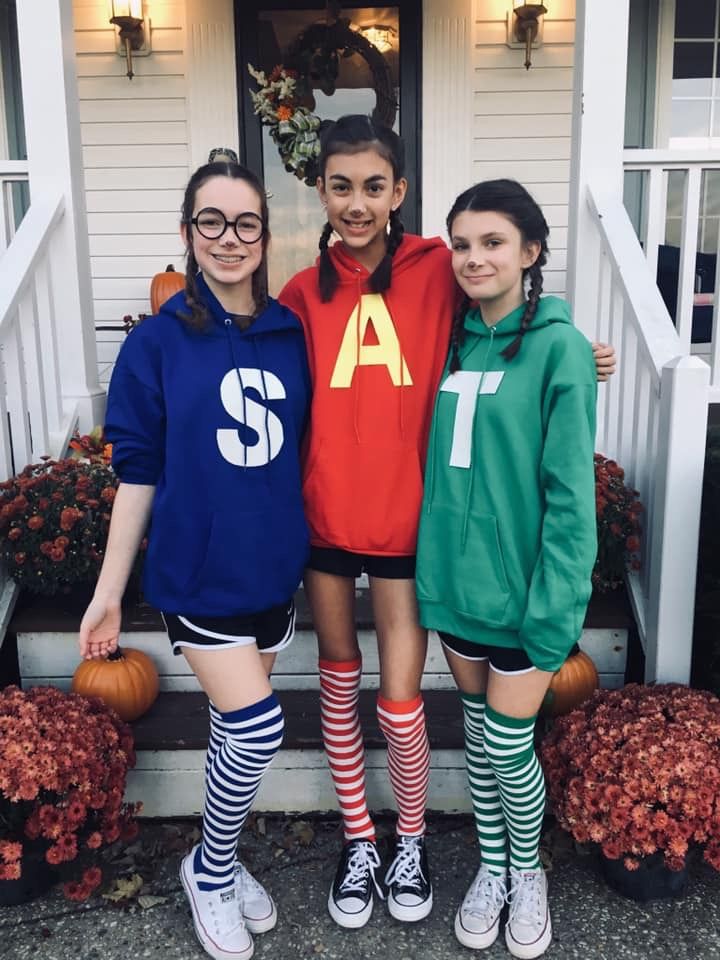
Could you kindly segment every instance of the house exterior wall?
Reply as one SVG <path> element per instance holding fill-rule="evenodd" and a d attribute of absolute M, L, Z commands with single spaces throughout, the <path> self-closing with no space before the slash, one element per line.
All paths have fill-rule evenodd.
<path fill-rule="evenodd" d="M 182 270 L 182 250 L 177 231 L 182 188 L 191 170 L 203 161 L 210 146 L 237 146 L 237 113 L 231 0 L 149 0 L 152 54 L 134 59 L 136 78 L 126 80 L 124 59 L 116 53 L 117 31 L 107 21 L 106 0 L 74 0 L 75 33 L 96 324 L 118 323 L 124 315 L 148 311 L 149 280 L 169 262 Z M 506 45 L 508 0 L 423 0 L 423 233 L 444 235 L 444 216 L 455 195 L 475 180 L 510 175 L 527 184 L 544 208 L 551 230 L 551 256 L 546 273 L 546 291 L 561 293 L 565 290 L 575 1 L 554 0 L 545 19 L 543 45 L 534 51 L 531 71 L 522 68 L 523 50 Z M 106 383 L 123 333 L 98 331 L 101 382 Z"/>
<path fill-rule="evenodd" d="M 545 290 L 562 294 L 565 290 L 571 139 L 575 13 L 575 0 L 552 0 L 545 15 L 543 45 L 533 52 L 531 70 L 522 69 L 523 50 L 507 46 L 507 14 L 510 4 L 500 0 L 475 0 L 473 34 L 474 101 L 472 135 L 472 181 L 502 176 L 516 178 L 528 187 L 542 207 L 550 228 L 550 257 L 545 271 Z"/>
<path fill-rule="evenodd" d="M 109 23 L 105 0 L 75 0 L 73 5 L 84 169 L 96 325 L 119 323 L 124 315 L 149 311 L 148 294 L 150 278 L 171 262 L 182 270 L 182 248 L 178 234 L 178 216 L 189 167 L 188 103 L 186 93 L 186 27 L 184 2 L 153 0 L 150 6 L 152 55 L 133 59 L 135 76 L 131 82 L 125 75 L 125 59 L 116 53 L 117 30 Z M 98 330 L 98 356 L 101 382 L 106 383 L 124 333 Z"/>

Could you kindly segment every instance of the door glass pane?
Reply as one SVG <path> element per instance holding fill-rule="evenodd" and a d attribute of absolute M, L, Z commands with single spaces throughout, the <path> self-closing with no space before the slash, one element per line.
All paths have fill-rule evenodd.
<path fill-rule="evenodd" d="M 271 227 L 273 236 L 269 278 L 271 294 L 276 295 L 287 280 L 298 271 L 312 264 L 318 252 L 318 242 L 325 218 L 316 190 L 286 170 L 268 126 L 263 126 L 263 178 L 270 197 Z M 337 63 L 338 72 L 333 91 L 327 86 L 324 93 L 318 81 L 312 85 L 313 102 L 302 103 L 322 120 L 332 120 L 348 113 L 371 114 L 377 103 L 371 68 L 361 54 L 354 53 L 350 56 L 339 56 Z M 269 74 L 276 65 L 285 63 L 291 46 L 302 32 L 317 23 L 325 23 L 325 16 L 318 18 L 318 10 L 261 10 L 259 14 L 259 62 L 253 65 Z M 399 12 L 397 7 L 367 7 L 352 10 L 343 9 L 343 17 L 351 18 L 351 28 L 360 31 L 382 54 L 389 70 L 391 91 L 399 104 Z M 394 130 L 399 130 L 399 108 L 395 114 Z M 257 85 L 250 79 L 251 90 Z M 320 61 L 327 66 L 327 56 Z"/>

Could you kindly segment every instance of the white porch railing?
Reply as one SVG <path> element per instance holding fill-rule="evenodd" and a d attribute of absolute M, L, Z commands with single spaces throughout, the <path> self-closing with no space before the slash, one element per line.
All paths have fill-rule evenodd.
<path fill-rule="evenodd" d="M 5 479 L 42 455 L 60 456 L 64 451 L 77 421 L 77 404 L 63 402 L 59 358 L 59 336 L 56 328 L 54 276 L 61 268 L 56 231 L 64 213 L 64 202 L 59 195 L 32 204 L 0 262 L 0 383 L 5 386 L 0 391 L 0 481 Z"/>
<path fill-rule="evenodd" d="M 705 446 L 709 369 L 703 361 L 689 354 L 671 320 L 655 282 L 655 272 L 646 260 L 624 207 L 618 199 L 608 199 L 591 187 L 587 197 L 594 228 L 583 254 L 598 264 L 596 291 L 586 291 L 585 303 L 597 302 L 596 338 L 616 344 L 620 372 L 602 389 L 596 449 L 617 460 L 626 470 L 627 482 L 637 488 L 646 510 L 643 538 L 643 569 L 629 576 L 630 593 L 646 658 L 646 680 L 689 681 L 690 672 L 700 505 Z"/>
<path fill-rule="evenodd" d="M 720 157 L 717 151 L 691 151 L 630 149 L 624 151 L 624 168 L 626 172 L 642 172 L 645 176 L 646 215 L 643 241 L 651 276 L 656 278 L 659 246 L 665 243 L 667 221 L 668 176 L 671 171 L 678 171 L 684 174 L 682 212 L 680 224 L 680 240 L 677 301 L 675 305 L 676 326 L 682 353 L 701 355 L 711 365 L 711 384 L 709 398 L 710 402 L 720 402 L 720 338 L 718 324 L 720 313 L 720 256 L 717 262 L 713 292 L 700 295 L 698 288 L 696 262 L 698 250 L 698 228 L 700 224 L 703 175 L 710 171 L 720 170 Z M 710 343 L 691 344 L 693 309 L 698 306 L 710 307 L 712 311 L 712 333 Z M 717 249 L 720 249 L 720 234 L 717 234 Z"/>
<path fill-rule="evenodd" d="M 28 161 L 20 161 L 0 160 L 0 257 L 5 249 L 6 250 L 16 231 L 17 212 L 16 199 L 13 188 L 17 184 L 28 183 Z"/>

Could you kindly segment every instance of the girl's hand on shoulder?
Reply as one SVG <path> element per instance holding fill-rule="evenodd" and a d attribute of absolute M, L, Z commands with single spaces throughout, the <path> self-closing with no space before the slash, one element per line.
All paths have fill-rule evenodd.
<path fill-rule="evenodd" d="M 611 375 L 615 373 L 616 369 L 616 356 L 614 347 L 610 344 L 597 343 L 593 343 L 592 348 L 597 370 L 597 379 L 601 382 L 607 381 Z"/>
<path fill-rule="evenodd" d="M 121 622 L 121 608 L 120 601 L 108 601 L 95 596 L 90 603 L 81 622 L 79 636 L 79 644 L 81 659 L 94 659 L 105 658 L 117 648 Z"/>

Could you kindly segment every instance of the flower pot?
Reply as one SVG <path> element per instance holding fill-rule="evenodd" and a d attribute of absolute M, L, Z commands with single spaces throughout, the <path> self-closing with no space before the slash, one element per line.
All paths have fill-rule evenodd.
<path fill-rule="evenodd" d="M 679 871 L 670 870 L 665 864 L 662 852 L 657 852 L 641 859 L 637 869 L 629 870 L 625 867 L 624 858 L 612 859 L 600 854 L 601 868 L 604 878 L 610 887 L 618 893 L 630 899 L 641 902 L 682 896 L 685 892 L 688 876 L 687 864 Z"/>
<path fill-rule="evenodd" d="M 57 872 L 47 862 L 44 855 L 45 845 L 40 849 L 27 849 L 22 859 L 21 876 L 18 880 L 0 880 L 0 906 L 9 906 L 18 905 L 32 900 L 42 895 L 58 882 L 59 877 Z"/>

